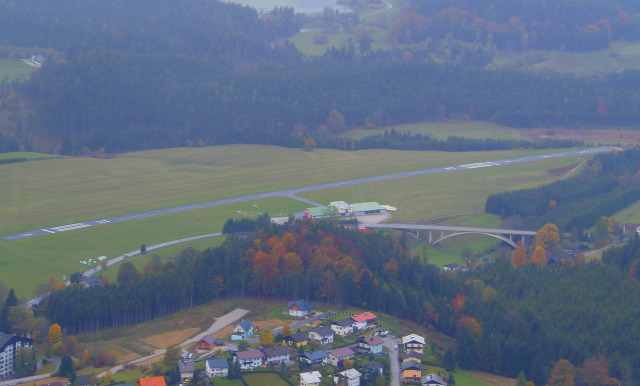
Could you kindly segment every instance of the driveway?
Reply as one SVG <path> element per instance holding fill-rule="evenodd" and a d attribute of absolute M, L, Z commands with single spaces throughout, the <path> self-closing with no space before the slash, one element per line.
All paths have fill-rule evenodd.
<path fill-rule="evenodd" d="M 333 316 L 335 314 L 332 312 L 324 312 L 326 313 L 319 314 L 297 322 L 290 324 L 290 328 L 292 331 L 297 328 L 310 323 Z M 250 345 L 259 341 L 259 336 L 254 336 L 246 340 Z M 272 330 L 274 336 L 282 332 L 282 326 Z"/>
<path fill-rule="evenodd" d="M 384 346 L 389 349 L 389 353 L 391 374 L 391 386 L 400 386 L 400 370 L 398 358 L 398 352 L 395 348 L 400 341 L 394 339 L 390 337 L 384 337 Z"/>

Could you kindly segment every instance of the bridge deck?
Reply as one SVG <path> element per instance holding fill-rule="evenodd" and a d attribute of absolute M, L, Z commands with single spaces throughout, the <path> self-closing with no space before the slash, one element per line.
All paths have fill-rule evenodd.
<path fill-rule="evenodd" d="M 387 228 L 400 229 L 423 230 L 443 231 L 466 232 L 473 232 L 477 233 L 479 232 L 499 234 L 521 235 L 530 236 L 535 236 L 538 232 L 521 230 L 499 229 L 465 227 L 445 226 L 429 225 L 419 224 L 408 224 L 391 223 L 387 224 L 363 224 L 362 226 L 366 228 Z"/>

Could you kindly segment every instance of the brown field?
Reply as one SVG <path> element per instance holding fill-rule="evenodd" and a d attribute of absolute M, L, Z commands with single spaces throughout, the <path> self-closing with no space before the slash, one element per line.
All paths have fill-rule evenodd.
<path fill-rule="evenodd" d="M 117 361 L 118 363 L 122 363 L 130 361 L 138 358 L 141 356 L 136 353 L 130 350 L 120 346 L 117 349 L 118 354 Z"/>
<path fill-rule="evenodd" d="M 597 145 L 614 145 L 619 144 L 625 147 L 631 147 L 640 144 L 640 130 L 635 130 L 624 128 L 615 128 L 593 129 L 586 128 L 578 129 L 541 128 L 516 129 L 521 136 L 535 140 L 549 139 L 568 140 L 575 140 L 593 143 Z"/>
<path fill-rule="evenodd" d="M 141 340 L 147 344 L 153 346 L 157 348 L 166 348 L 173 345 L 178 344 L 194 336 L 201 331 L 199 328 L 190 328 L 181 330 L 155 335 L 142 339 Z"/>
<path fill-rule="evenodd" d="M 498 386 L 514 386 L 517 380 L 496 375 L 485 373 L 484 372 L 470 371 L 469 373 L 474 377 L 490 384 Z"/>
<path fill-rule="evenodd" d="M 276 319 L 267 319 L 265 320 L 258 320 L 252 321 L 257 328 L 261 330 L 267 330 L 269 331 L 273 329 L 278 327 L 282 327 L 284 325 L 284 321 Z"/>
<path fill-rule="evenodd" d="M 60 382 L 64 383 L 69 381 L 68 380 L 67 378 L 54 377 L 50 377 L 52 378 L 48 378 L 33 382 L 32 384 L 39 385 L 37 386 L 53 383 Z"/>
<path fill-rule="evenodd" d="M 134 365 L 142 368 L 144 368 L 150 365 L 151 364 L 163 361 L 164 357 L 164 354 L 163 354 L 161 355 L 160 355 L 142 362 L 139 362 Z"/>

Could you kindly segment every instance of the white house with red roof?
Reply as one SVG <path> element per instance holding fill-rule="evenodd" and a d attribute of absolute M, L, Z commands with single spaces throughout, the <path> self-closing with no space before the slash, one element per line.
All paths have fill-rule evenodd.
<path fill-rule="evenodd" d="M 361 330 L 369 328 L 376 324 L 377 324 L 377 316 L 369 312 L 365 312 L 354 316 L 350 318 L 354 320 L 354 328 L 357 330 Z"/>

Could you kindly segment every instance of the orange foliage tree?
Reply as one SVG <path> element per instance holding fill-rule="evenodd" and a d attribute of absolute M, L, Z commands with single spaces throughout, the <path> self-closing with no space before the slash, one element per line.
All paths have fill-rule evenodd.
<path fill-rule="evenodd" d="M 527 257 L 524 246 L 523 247 L 522 242 L 518 242 L 516 248 L 512 254 L 511 261 L 513 266 L 517 268 L 518 267 L 525 265 L 527 262 Z"/>
<path fill-rule="evenodd" d="M 585 359 L 583 363 L 582 370 L 583 380 L 590 385 L 617 384 L 616 380 L 609 376 L 609 369 L 610 361 L 604 356 L 600 356 L 595 358 L 593 357 Z"/>
<path fill-rule="evenodd" d="M 547 223 L 539 230 L 536 236 L 536 246 L 541 247 L 545 249 L 550 250 L 556 246 L 559 242 L 559 231 L 556 225 L 551 223 Z"/>
<path fill-rule="evenodd" d="M 574 376 L 574 366 L 568 361 L 564 359 L 559 359 L 556 363 L 550 377 L 546 383 L 550 386 L 573 386 L 574 382 L 573 378 Z"/>
<path fill-rule="evenodd" d="M 533 254 L 531 259 L 531 263 L 537 265 L 541 268 L 547 265 L 547 257 L 545 251 L 542 247 L 536 247 Z"/>

